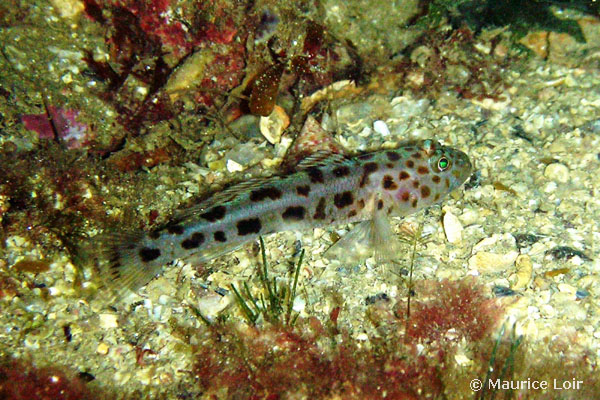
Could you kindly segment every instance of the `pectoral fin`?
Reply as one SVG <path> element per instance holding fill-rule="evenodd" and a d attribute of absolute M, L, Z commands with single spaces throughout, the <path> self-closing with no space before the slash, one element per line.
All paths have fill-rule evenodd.
<path fill-rule="evenodd" d="M 363 221 L 357 225 L 347 234 L 330 247 L 325 253 L 326 258 L 340 260 L 343 264 L 359 263 L 372 256 L 379 262 L 384 262 L 398 257 L 401 247 L 401 243 L 398 239 L 390 224 L 389 218 L 385 211 L 385 207 L 379 210 L 374 207 L 373 216 L 370 220 Z"/>

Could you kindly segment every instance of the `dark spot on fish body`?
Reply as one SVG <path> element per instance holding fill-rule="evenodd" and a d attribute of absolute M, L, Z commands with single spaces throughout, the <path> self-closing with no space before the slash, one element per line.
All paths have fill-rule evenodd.
<path fill-rule="evenodd" d="M 370 175 L 371 174 L 378 170 L 378 164 L 374 162 L 369 162 L 364 165 L 363 170 L 363 174 L 360 181 L 359 186 L 362 187 L 368 182 L 368 179 Z"/>
<path fill-rule="evenodd" d="M 365 205 L 365 203 L 364 199 L 359 199 L 357 203 L 358 209 L 360 210 L 364 209 Z"/>
<path fill-rule="evenodd" d="M 303 206 L 289 206 L 291 207 L 286 208 L 282 215 L 283 219 L 288 220 L 293 220 L 298 221 L 303 220 L 305 216 L 306 210 Z"/>
<path fill-rule="evenodd" d="M 342 193 L 338 193 L 334 195 L 334 205 L 339 209 L 346 207 L 352 204 L 353 202 L 353 196 L 351 192 L 350 191 L 346 191 Z"/>
<path fill-rule="evenodd" d="M 155 248 L 143 247 L 139 252 L 140 259 L 144 262 L 149 262 L 154 260 L 160 257 L 161 253 L 159 249 Z"/>
<path fill-rule="evenodd" d="M 392 163 L 386 163 L 386 167 L 389 169 L 390 169 L 394 168 L 394 164 Z"/>
<path fill-rule="evenodd" d="M 154 230 L 150 232 L 149 232 L 148 236 L 150 237 L 148 238 L 155 240 L 159 238 L 161 234 L 161 230 Z"/>
<path fill-rule="evenodd" d="M 310 186 L 308 185 L 302 185 L 296 187 L 297 194 L 304 197 L 307 197 L 310 192 Z"/>
<path fill-rule="evenodd" d="M 441 180 L 441 179 L 438 175 L 434 175 L 432 178 L 432 181 L 437 184 L 439 184 Z"/>
<path fill-rule="evenodd" d="M 377 209 L 380 210 L 383 208 L 384 204 L 383 200 L 379 199 L 381 200 L 378 200 L 377 205 Z"/>
<path fill-rule="evenodd" d="M 225 233 L 222 231 L 217 231 L 213 234 L 215 241 L 221 242 L 225 242 L 227 241 Z"/>
<path fill-rule="evenodd" d="M 419 188 L 420 184 L 421 183 L 417 180 L 414 180 L 413 183 L 413 187 L 415 188 Z"/>
<path fill-rule="evenodd" d="M 321 197 L 317 205 L 313 219 L 318 220 L 322 220 L 326 218 L 325 210 L 326 206 L 326 201 L 324 197 Z"/>
<path fill-rule="evenodd" d="M 269 197 L 272 200 L 276 200 L 282 197 L 282 192 L 278 189 L 274 187 L 263 187 L 265 188 L 254 189 L 250 194 L 250 200 L 254 202 L 262 201 Z"/>
<path fill-rule="evenodd" d="M 430 196 L 431 191 L 429 187 L 425 185 L 424 184 L 421 188 L 421 196 L 422 198 L 426 198 Z"/>
<path fill-rule="evenodd" d="M 445 178 L 445 184 L 446 188 L 449 188 L 450 186 L 450 182 L 448 178 Z"/>
<path fill-rule="evenodd" d="M 440 198 L 440 194 L 438 193 L 436 193 L 434 197 L 434 201 L 437 202 Z"/>
<path fill-rule="evenodd" d="M 396 183 L 394 181 L 391 175 L 385 175 L 383 179 L 382 184 L 383 188 L 387 190 L 396 190 L 398 187 Z"/>
<path fill-rule="evenodd" d="M 210 222 L 214 222 L 221 219 L 225 216 L 226 212 L 226 210 L 225 206 L 217 206 L 200 215 L 202 218 Z"/>
<path fill-rule="evenodd" d="M 349 175 L 350 174 L 350 170 L 349 167 L 345 166 L 340 166 L 333 169 L 333 175 L 336 177 L 344 177 Z"/>
<path fill-rule="evenodd" d="M 421 153 L 417 152 L 413 154 L 412 153 L 412 157 L 416 159 L 421 159 L 422 157 Z"/>
<path fill-rule="evenodd" d="M 400 155 L 397 153 L 392 151 L 388 151 L 387 153 L 386 151 L 386 155 L 389 160 L 393 162 L 397 161 L 400 159 Z"/>
<path fill-rule="evenodd" d="M 307 168 L 307 172 L 310 179 L 312 183 L 324 183 L 324 178 L 323 173 L 319 168 L 315 167 Z"/>
<path fill-rule="evenodd" d="M 407 168 L 411 168 L 411 170 L 414 166 L 414 161 L 410 160 L 407 160 L 405 164 Z"/>
<path fill-rule="evenodd" d="M 417 173 L 423 175 L 424 175 L 429 173 L 429 168 L 426 166 L 425 166 L 422 165 L 417 168 Z"/>
<path fill-rule="evenodd" d="M 357 215 L 357 211 L 356 210 L 352 210 L 348 213 L 348 217 L 351 218 Z"/>
<path fill-rule="evenodd" d="M 399 174 L 399 180 L 404 181 L 402 180 L 406 180 L 410 178 L 410 174 L 409 173 L 405 171 L 401 171 Z"/>
<path fill-rule="evenodd" d="M 262 225 L 259 218 L 251 218 L 242 220 L 237 223 L 238 235 L 243 236 L 255 233 L 259 233 L 262 227 Z"/>
<path fill-rule="evenodd" d="M 178 224 L 174 224 L 176 225 L 171 225 L 167 226 L 167 231 L 169 234 L 176 235 L 180 235 L 184 233 L 184 227 Z"/>
<path fill-rule="evenodd" d="M 414 208 L 418 207 L 417 206 L 418 201 L 415 197 L 412 201 L 411 206 Z"/>
<path fill-rule="evenodd" d="M 410 196 L 409 192 L 403 192 L 401 198 L 404 202 L 408 202 L 408 201 L 410 197 Z"/>
<path fill-rule="evenodd" d="M 184 240 L 183 240 L 181 244 L 182 248 L 187 249 L 187 250 L 199 247 L 204 241 L 204 236 L 202 233 L 198 232 L 194 232 L 190 237 Z"/>

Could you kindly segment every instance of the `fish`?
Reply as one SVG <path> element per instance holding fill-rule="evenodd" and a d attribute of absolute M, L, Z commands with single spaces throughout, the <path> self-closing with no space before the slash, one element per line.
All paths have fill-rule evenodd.
<path fill-rule="evenodd" d="M 165 266 L 177 259 L 183 259 L 195 263 L 205 262 L 230 252 L 262 236 L 284 231 L 295 231 L 360 222 L 356 227 L 327 251 L 329 257 L 347 259 L 365 256 L 364 252 L 373 251 L 385 259 L 397 256 L 399 252 L 388 217 L 403 217 L 439 202 L 449 193 L 463 184 L 471 174 L 472 166 L 468 156 L 464 152 L 429 139 L 402 144 L 394 149 L 388 149 L 350 156 L 332 152 L 319 152 L 302 160 L 288 174 L 251 180 L 231 187 L 185 210 L 167 224 L 151 231 L 140 231 L 116 235 L 104 241 L 105 257 L 104 279 L 116 297 L 122 297 L 128 291 L 136 291 L 164 271 Z"/>

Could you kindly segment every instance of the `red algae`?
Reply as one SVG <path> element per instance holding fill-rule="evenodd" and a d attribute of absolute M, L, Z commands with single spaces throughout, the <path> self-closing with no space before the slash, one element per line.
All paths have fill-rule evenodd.
<path fill-rule="evenodd" d="M 91 129 L 86 125 L 78 121 L 80 115 L 79 111 L 71 109 L 65 109 L 49 106 L 46 113 L 36 114 L 28 114 L 21 116 L 21 120 L 27 129 L 35 131 L 38 135 L 40 139 L 53 139 L 63 143 L 67 149 L 77 149 L 89 145 L 92 138 Z"/>
<path fill-rule="evenodd" d="M 85 382 L 66 370 L 55 367 L 36 368 L 19 360 L 0 360 L 0 398 L 4 399 L 19 400 L 54 400 L 105 399 L 109 398 L 107 394 L 95 393 L 86 386 Z"/>
<path fill-rule="evenodd" d="M 430 363 L 424 356 L 418 356 L 414 348 L 408 348 L 403 352 L 373 352 L 359 348 L 357 342 L 344 335 L 338 339 L 328 333 L 315 318 L 299 321 L 295 328 L 271 325 L 260 329 L 229 325 L 213 326 L 205 339 L 211 343 L 199 348 L 194 374 L 207 394 L 221 394 L 228 398 L 277 398 L 293 396 L 306 396 L 317 399 L 339 396 L 346 399 L 376 399 L 380 398 L 403 399 L 432 398 L 440 394 L 441 383 L 435 364 Z M 333 349 L 330 344 L 337 342 Z"/>
<path fill-rule="evenodd" d="M 450 332 L 453 340 L 464 338 L 470 341 L 479 341 L 488 335 L 496 328 L 503 313 L 501 308 L 494 299 L 487 298 L 483 293 L 483 287 L 475 284 L 471 280 L 455 281 L 445 280 L 441 282 L 434 282 L 420 283 L 420 288 L 416 289 L 420 299 L 414 299 L 411 308 L 411 314 L 407 322 L 406 340 L 415 340 L 429 343 L 440 340 L 448 339 Z M 400 316 L 405 312 L 404 303 L 400 302 L 396 307 L 396 314 Z M 419 300 L 423 298 L 428 300 Z"/>

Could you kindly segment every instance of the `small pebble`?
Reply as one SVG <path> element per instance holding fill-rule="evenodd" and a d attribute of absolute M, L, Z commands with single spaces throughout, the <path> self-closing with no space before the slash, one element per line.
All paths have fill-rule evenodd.
<path fill-rule="evenodd" d="M 99 319 L 100 317 L 100 327 L 104 329 L 109 329 L 118 327 L 118 323 L 117 316 L 116 314 L 104 313 L 105 314 L 100 314 Z"/>
<path fill-rule="evenodd" d="M 482 273 L 492 273 L 504 271 L 514 263 L 518 255 L 517 251 L 512 251 L 505 254 L 500 254 L 488 252 L 478 252 L 470 258 L 468 262 L 470 269 L 474 269 Z"/>
<path fill-rule="evenodd" d="M 289 126 L 290 120 L 285 111 L 279 106 L 275 105 L 274 109 L 269 116 L 263 117 L 260 118 L 259 127 L 262 134 L 272 145 L 280 142 L 283 131 Z"/>
<path fill-rule="evenodd" d="M 528 255 L 519 255 L 515 261 L 515 265 L 517 270 L 516 274 L 516 282 L 511 288 L 515 290 L 519 290 L 525 288 L 531 280 L 533 271 L 533 265 L 531 259 Z"/>
<path fill-rule="evenodd" d="M 373 124 L 373 130 L 378 133 L 383 137 L 389 136 L 390 135 L 390 131 L 385 121 L 380 120 L 376 120 Z"/>
<path fill-rule="evenodd" d="M 552 163 L 546 167 L 544 172 L 544 176 L 553 181 L 561 183 L 565 183 L 569 181 L 569 169 L 564 165 L 560 163 Z"/>
<path fill-rule="evenodd" d="M 109 351 L 109 347 L 106 343 L 102 342 L 97 346 L 96 352 L 101 355 L 107 355 Z"/>
<path fill-rule="evenodd" d="M 501 297 L 512 296 L 516 294 L 517 293 L 513 290 L 505 286 L 494 286 L 492 290 L 496 297 Z"/>
<path fill-rule="evenodd" d="M 244 170 L 246 168 L 245 167 L 233 160 L 229 159 L 226 164 L 227 170 L 230 172 L 239 172 Z"/>
<path fill-rule="evenodd" d="M 589 292 L 585 290 L 581 289 L 580 289 L 576 291 L 576 298 L 579 299 L 583 299 L 589 296 Z"/>
<path fill-rule="evenodd" d="M 443 217 L 443 225 L 446 237 L 449 243 L 453 243 L 452 244 L 460 242 L 462 239 L 462 235 L 463 229 L 462 225 L 457 217 L 448 210 Z"/>

